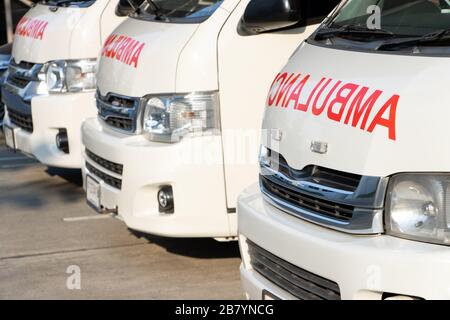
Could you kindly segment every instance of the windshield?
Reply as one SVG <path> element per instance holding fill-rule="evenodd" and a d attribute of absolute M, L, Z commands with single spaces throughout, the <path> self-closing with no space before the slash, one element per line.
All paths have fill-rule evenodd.
<path fill-rule="evenodd" d="M 137 16 L 145 17 L 149 15 L 154 17 L 156 16 L 160 20 L 167 22 L 187 22 L 198 23 L 204 21 L 214 13 L 219 7 L 222 4 L 223 0 L 155 0 L 151 1 L 145 1 L 141 7 L 140 14 Z"/>
<path fill-rule="evenodd" d="M 83 8 L 91 6 L 97 0 L 46 0 L 39 2 L 44 5 L 63 7 L 75 6 L 78 7 L 83 7 Z"/>
<path fill-rule="evenodd" d="M 450 53 L 450 0 L 347 0 L 342 3 L 339 8 L 314 36 L 315 40 L 324 42 L 330 45 L 353 47 L 357 47 L 370 50 L 408 51 L 418 53 L 432 53 L 441 52 Z"/>

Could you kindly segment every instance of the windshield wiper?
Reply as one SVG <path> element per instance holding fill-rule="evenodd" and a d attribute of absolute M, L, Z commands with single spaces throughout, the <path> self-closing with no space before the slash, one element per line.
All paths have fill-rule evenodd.
<path fill-rule="evenodd" d="M 320 30 L 316 33 L 315 38 L 326 39 L 337 36 L 348 35 L 364 35 L 380 37 L 393 37 L 396 35 L 392 32 L 387 30 L 381 29 L 371 29 L 365 26 L 359 25 L 353 25 L 350 24 L 337 27 L 330 26 L 330 27 Z"/>
<path fill-rule="evenodd" d="M 51 4 L 55 6 L 59 6 L 68 4 L 73 3 L 86 2 L 90 2 L 90 0 L 55 0 L 51 0 L 44 3 L 49 4 Z"/>
<path fill-rule="evenodd" d="M 132 9 L 134 13 L 135 13 L 139 14 L 140 10 L 140 6 L 137 4 L 132 0 L 126 0 Z"/>
<path fill-rule="evenodd" d="M 151 13 L 153 13 L 155 16 L 157 20 L 159 20 L 165 15 L 161 14 L 161 10 L 159 6 L 152 0 L 146 0 L 146 1 L 148 5 L 148 9 L 150 9 Z"/>
<path fill-rule="evenodd" d="M 395 50 L 393 49 L 412 47 L 436 43 L 442 40 L 450 40 L 450 28 L 448 29 L 444 29 L 437 31 L 418 37 L 409 38 L 398 41 L 386 42 L 378 46 L 377 50 Z"/>

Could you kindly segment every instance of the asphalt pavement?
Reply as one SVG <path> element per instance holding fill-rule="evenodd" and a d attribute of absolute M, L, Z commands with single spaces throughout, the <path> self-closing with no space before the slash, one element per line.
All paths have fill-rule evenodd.
<path fill-rule="evenodd" d="M 31 159 L 7 149 L 0 131 L 0 299 L 243 299 L 239 278 L 239 250 L 236 242 L 220 243 L 212 239 L 170 239 L 138 234 L 128 229 L 122 221 L 108 215 L 98 215 L 86 204 L 79 171 L 48 168 Z"/>

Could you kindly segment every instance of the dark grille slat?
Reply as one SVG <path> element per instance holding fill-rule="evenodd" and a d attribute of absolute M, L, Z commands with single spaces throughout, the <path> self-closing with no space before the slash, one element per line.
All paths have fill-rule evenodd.
<path fill-rule="evenodd" d="M 251 251 L 255 252 L 264 257 L 271 260 L 276 264 L 282 266 L 287 270 L 292 273 L 311 282 L 334 291 L 338 292 L 339 288 L 336 283 L 303 270 L 288 263 L 272 254 L 270 254 L 267 250 L 263 249 L 255 244 L 253 244 L 250 249 Z"/>
<path fill-rule="evenodd" d="M 276 183 L 265 177 L 261 176 L 262 185 L 268 193 L 275 197 L 283 200 L 295 206 L 309 210 L 314 212 L 320 214 L 344 221 L 348 221 L 352 218 L 354 207 L 338 204 L 331 201 L 324 200 L 294 191 L 280 184 Z"/>
<path fill-rule="evenodd" d="M 272 151 L 270 157 L 272 165 L 271 166 L 277 171 L 281 172 L 290 178 L 294 180 L 307 174 L 312 180 L 319 184 L 334 188 L 340 189 L 352 192 L 357 188 L 362 176 L 350 173 L 342 172 L 317 166 L 308 166 L 302 170 L 298 170 L 290 167 L 286 159 L 280 154 Z"/>
<path fill-rule="evenodd" d="M 40 64 L 36 64 L 27 62 L 22 62 L 18 64 L 13 59 L 10 63 L 9 73 L 8 77 L 6 81 L 10 84 L 14 86 L 22 89 L 26 87 L 29 83 L 35 81 L 39 81 L 37 74 L 42 67 Z"/>
<path fill-rule="evenodd" d="M 309 297 L 309 299 L 317 300 L 321 300 L 325 299 L 330 300 L 334 298 L 334 292 L 328 292 L 313 284 L 299 277 L 294 274 L 290 274 L 289 272 L 278 265 L 270 262 L 266 257 L 262 256 L 252 255 L 253 264 L 259 264 L 258 270 L 269 269 L 265 271 L 267 271 L 277 275 L 277 276 L 285 281 L 289 282 L 290 285 L 295 287 L 299 290 L 304 291 Z"/>
<path fill-rule="evenodd" d="M 264 277 L 289 293 L 300 299 L 307 300 L 340 300 L 340 291 L 338 285 L 334 282 L 318 276 L 291 264 L 275 256 L 269 252 L 253 243 L 252 241 L 247 240 L 251 262 L 254 269 Z"/>
<path fill-rule="evenodd" d="M 28 80 L 22 79 L 13 75 L 9 76 L 7 81 L 11 84 L 15 86 L 23 89 L 24 88 L 30 83 L 30 80 Z"/>
<path fill-rule="evenodd" d="M 333 184 L 337 186 L 343 187 L 343 190 L 350 185 L 357 187 L 359 182 L 360 182 L 361 176 L 356 177 L 353 175 L 344 175 L 344 173 L 336 173 L 332 170 L 324 170 L 324 168 L 316 168 L 317 172 L 314 173 L 313 178 L 317 179 L 319 184 L 320 183 L 325 185 L 329 184 Z"/>
<path fill-rule="evenodd" d="M 122 164 L 118 164 L 111 161 L 105 159 L 95 154 L 91 151 L 87 149 L 85 150 L 86 154 L 91 160 L 99 165 L 104 168 L 112 172 L 122 175 L 123 171 L 123 166 Z"/>
<path fill-rule="evenodd" d="M 124 107 L 133 108 L 135 104 L 135 101 L 124 97 L 110 96 L 110 97 L 108 100 L 109 103 L 113 105 Z"/>
<path fill-rule="evenodd" d="M 126 120 L 125 118 L 113 117 L 111 116 L 106 119 L 106 123 L 107 123 L 111 126 L 115 127 L 122 130 L 131 131 L 133 127 L 133 124 L 132 119 L 127 118 Z"/>
<path fill-rule="evenodd" d="M 33 132 L 33 127 L 32 116 L 30 115 L 23 114 L 14 110 L 8 108 L 7 110 L 10 121 L 15 125 L 29 132 Z"/>
<path fill-rule="evenodd" d="M 282 277 L 268 269 L 263 267 L 259 268 L 256 264 L 253 264 L 254 269 L 263 276 L 272 282 L 279 287 L 290 293 L 297 298 L 301 300 L 324 300 L 303 290 L 299 288 L 287 281 Z"/>
<path fill-rule="evenodd" d="M 33 63 L 22 61 L 20 63 L 16 63 L 13 58 L 10 63 L 12 66 L 20 68 L 20 69 L 24 69 L 29 70 L 33 68 L 35 64 L 36 63 Z"/>
<path fill-rule="evenodd" d="M 280 193 L 301 203 L 305 206 L 307 206 L 313 209 L 318 209 L 323 208 L 330 209 L 334 211 L 338 210 L 340 212 L 350 215 L 350 217 L 353 212 L 353 208 L 346 208 L 343 206 L 331 203 L 326 202 L 321 200 L 294 192 L 287 188 L 280 190 L 276 191 Z M 275 187 L 274 190 L 275 192 Z"/>
<path fill-rule="evenodd" d="M 88 171 L 99 178 L 100 179 L 105 183 L 117 189 L 121 190 L 122 182 L 122 180 L 111 176 L 99 170 L 87 162 L 85 164 Z"/>

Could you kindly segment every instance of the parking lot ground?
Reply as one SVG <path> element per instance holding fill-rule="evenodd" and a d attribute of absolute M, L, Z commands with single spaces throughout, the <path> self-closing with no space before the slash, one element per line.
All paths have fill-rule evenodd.
<path fill-rule="evenodd" d="M 128 230 L 123 222 L 110 216 L 98 215 L 86 205 L 79 171 L 50 169 L 20 154 L 6 149 L 0 132 L 0 299 L 242 299 L 239 278 L 239 250 L 236 242 L 220 243 L 210 239 L 171 239 L 140 235 Z"/>

